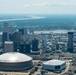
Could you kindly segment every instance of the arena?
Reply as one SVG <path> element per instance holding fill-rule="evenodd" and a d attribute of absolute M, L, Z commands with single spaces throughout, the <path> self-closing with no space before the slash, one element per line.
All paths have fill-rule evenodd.
<path fill-rule="evenodd" d="M 18 71 L 23 70 L 27 70 L 33 67 L 33 65 L 32 58 L 24 54 L 23 54 L 16 52 L 11 52 L 9 53 L 5 53 L 1 55 L 0 56 L 0 70 L 11 71 L 17 71 L 20 70 Z"/>
<path fill-rule="evenodd" d="M 52 71 L 57 72 L 59 72 L 66 68 L 66 64 L 65 61 L 63 61 L 54 59 L 52 60 L 51 60 L 44 62 L 42 66 L 43 68 L 43 69 Z"/>

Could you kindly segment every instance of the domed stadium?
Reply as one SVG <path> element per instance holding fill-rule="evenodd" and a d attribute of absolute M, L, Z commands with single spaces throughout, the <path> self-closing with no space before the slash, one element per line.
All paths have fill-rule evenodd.
<path fill-rule="evenodd" d="M 15 71 L 18 70 L 16 71 L 21 70 L 26 70 L 32 68 L 33 66 L 32 58 L 24 54 L 16 52 L 12 52 L 8 53 L 5 53 L 1 55 L 0 56 L 0 70 L 6 70 Z"/>
<path fill-rule="evenodd" d="M 59 72 L 66 68 L 66 62 L 61 60 L 53 59 L 54 60 L 50 60 L 42 63 L 44 64 L 42 65 L 43 69 L 52 71 Z"/>

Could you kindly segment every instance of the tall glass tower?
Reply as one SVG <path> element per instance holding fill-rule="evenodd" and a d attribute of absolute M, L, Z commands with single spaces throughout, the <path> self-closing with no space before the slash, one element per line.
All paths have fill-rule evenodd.
<path fill-rule="evenodd" d="M 68 32 L 68 38 L 67 49 L 68 52 L 73 53 L 73 32 Z"/>

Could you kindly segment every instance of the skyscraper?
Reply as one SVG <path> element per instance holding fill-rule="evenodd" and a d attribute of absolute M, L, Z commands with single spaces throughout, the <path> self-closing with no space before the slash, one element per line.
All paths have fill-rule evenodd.
<path fill-rule="evenodd" d="M 7 22 L 5 22 L 4 25 L 4 31 L 2 32 L 7 32 L 8 34 L 9 30 L 9 26 Z"/>
<path fill-rule="evenodd" d="M 28 30 L 25 26 L 24 31 L 24 36 L 27 36 L 28 32 Z"/>
<path fill-rule="evenodd" d="M 68 40 L 67 47 L 67 51 L 71 53 L 73 52 L 73 32 L 68 32 Z"/>
<path fill-rule="evenodd" d="M 20 29 L 19 28 L 19 32 L 23 35 L 24 35 L 24 28 Z"/>
<path fill-rule="evenodd" d="M 2 40 L 3 46 L 4 48 L 4 42 L 7 41 L 7 32 L 3 32 L 2 36 Z"/>
<path fill-rule="evenodd" d="M 23 37 L 22 39 L 22 34 L 19 32 L 14 32 L 12 35 L 12 41 L 17 43 L 19 45 L 22 41 Z"/>
<path fill-rule="evenodd" d="M 18 49 L 19 45 L 17 44 L 18 43 L 14 41 L 14 52 L 18 52 Z"/>
<path fill-rule="evenodd" d="M 25 53 L 28 54 L 32 53 L 31 52 L 31 48 L 30 43 L 26 43 L 25 47 L 26 45 L 26 48 Z"/>
<path fill-rule="evenodd" d="M 19 52 L 21 53 L 25 53 L 25 50 L 26 48 L 24 44 L 20 44 L 19 47 Z"/>
<path fill-rule="evenodd" d="M 34 38 L 32 41 L 32 51 L 38 51 L 38 46 L 39 42 L 38 44 L 38 39 Z"/>
<path fill-rule="evenodd" d="M 3 33 L 4 32 L 8 33 L 7 34 L 7 39 L 9 42 L 9 26 L 7 22 L 5 22 L 3 27 L 4 27 Z"/>
<path fill-rule="evenodd" d="M 14 52 L 14 48 L 13 41 L 5 41 L 4 44 L 4 51 L 5 53 L 10 52 Z"/>
<path fill-rule="evenodd" d="M 21 53 L 30 54 L 31 50 L 30 52 L 31 48 L 31 47 L 29 43 L 25 43 L 27 44 L 20 44 L 19 47 L 19 52 Z"/>

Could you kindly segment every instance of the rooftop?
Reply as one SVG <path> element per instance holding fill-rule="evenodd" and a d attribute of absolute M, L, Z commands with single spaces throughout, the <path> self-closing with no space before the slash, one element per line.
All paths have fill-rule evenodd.
<path fill-rule="evenodd" d="M 24 62 L 32 60 L 32 58 L 24 54 L 16 52 L 11 52 L 9 53 L 5 53 L 1 55 L 0 56 L 0 62 L 8 62 L 6 63 L 13 62 Z"/>
<path fill-rule="evenodd" d="M 13 41 L 5 41 L 5 44 L 13 44 Z"/>
<path fill-rule="evenodd" d="M 52 59 L 54 60 L 50 60 L 43 63 L 43 64 L 48 65 L 61 65 L 66 62 L 64 61 L 59 60 L 55 59 Z"/>

